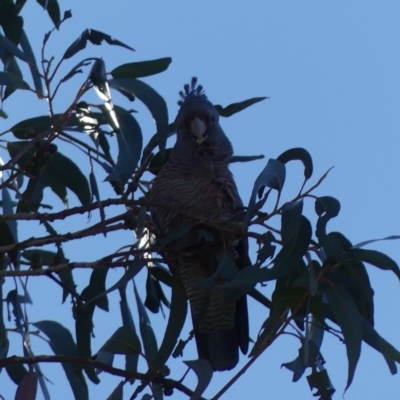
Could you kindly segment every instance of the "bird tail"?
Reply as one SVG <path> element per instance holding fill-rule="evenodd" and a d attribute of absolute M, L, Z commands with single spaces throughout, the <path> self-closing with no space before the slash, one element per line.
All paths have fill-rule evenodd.
<path fill-rule="evenodd" d="M 246 354 L 248 349 L 248 321 L 247 300 L 244 296 L 236 302 L 235 318 L 235 322 L 232 329 L 212 332 L 200 332 L 194 322 L 194 332 L 199 358 L 208 360 L 214 371 L 220 371 L 231 370 L 238 364 L 239 358 L 239 347 L 243 354 Z"/>

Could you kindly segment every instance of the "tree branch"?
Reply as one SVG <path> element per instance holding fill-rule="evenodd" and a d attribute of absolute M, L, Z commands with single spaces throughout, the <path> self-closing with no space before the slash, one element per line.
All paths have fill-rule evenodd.
<path fill-rule="evenodd" d="M 94 367 L 112 375 L 122 377 L 128 379 L 135 379 L 147 382 L 152 382 L 165 386 L 172 387 L 191 397 L 195 393 L 180 382 L 171 379 L 167 379 L 157 374 L 151 374 L 129 371 L 113 367 L 93 359 L 84 357 L 67 356 L 53 355 L 55 356 L 42 355 L 29 357 L 22 357 L 14 356 L 2 359 L 0 359 L 0 368 L 8 365 L 19 364 L 27 364 L 31 365 L 37 363 L 62 363 Z M 198 400 L 206 400 L 199 396 Z"/>

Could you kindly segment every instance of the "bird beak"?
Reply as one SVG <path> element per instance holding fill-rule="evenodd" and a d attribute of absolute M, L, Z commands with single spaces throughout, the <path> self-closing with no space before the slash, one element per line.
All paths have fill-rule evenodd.
<path fill-rule="evenodd" d="M 196 117 L 190 124 L 190 128 L 192 135 L 194 135 L 198 144 L 202 143 L 206 138 L 205 131 L 206 133 L 207 127 L 203 120 Z"/>

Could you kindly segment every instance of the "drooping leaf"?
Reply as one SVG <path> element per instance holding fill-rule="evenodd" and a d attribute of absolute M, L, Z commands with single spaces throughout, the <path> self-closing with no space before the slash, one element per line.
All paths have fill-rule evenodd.
<path fill-rule="evenodd" d="M 363 339 L 366 343 L 379 352 L 384 356 L 391 360 L 396 361 L 394 362 L 400 363 L 400 352 L 392 345 L 379 335 L 379 334 L 370 324 L 366 323 L 363 326 Z"/>
<path fill-rule="evenodd" d="M 26 259 L 26 260 L 31 261 L 32 257 L 34 254 L 38 254 L 40 256 L 41 260 L 41 264 L 45 266 L 50 266 L 54 265 L 55 260 L 57 260 L 61 263 L 66 263 L 70 261 L 65 257 L 61 259 L 59 257 L 55 252 L 44 250 L 37 248 L 38 249 L 33 249 L 25 250 L 21 252 L 21 256 Z"/>
<path fill-rule="evenodd" d="M 318 198 L 315 202 L 315 210 L 318 216 L 319 216 L 316 227 L 316 235 L 320 244 L 325 252 L 325 256 L 330 256 L 336 254 L 337 250 L 333 247 L 327 235 L 326 228 L 327 224 L 329 220 L 335 217 L 339 214 L 340 208 L 340 204 L 338 200 L 332 197 L 328 196 L 324 196 Z"/>
<path fill-rule="evenodd" d="M 104 106 L 102 107 L 102 111 L 105 116 L 110 122 L 110 124 L 117 133 L 120 129 L 116 116 L 114 106 L 112 102 L 111 94 L 107 80 L 105 62 L 101 59 L 96 59 L 92 66 L 91 70 L 89 74 L 89 79 L 92 83 L 97 93 L 100 98 L 104 102 Z"/>
<path fill-rule="evenodd" d="M 173 279 L 170 313 L 165 333 L 159 350 L 154 360 L 154 365 L 156 369 L 158 369 L 165 365 L 173 351 L 177 343 L 184 324 L 186 319 L 187 311 L 187 295 L 182 281 L 179 275 L 175 275 Z"/>
<path fill-rule="evenodd" d="M 9 72 L 0 72 L 0 85 L 3 86 L 9 86 L 15 89 L 31 90 L 31 89 L 27 83 L 17 75 L 15 75 Z"/>
<path fill-rule="evenodd" d="M 126 285 L 145 265 L 146 261 L 142 258 L 135 258 L 129 265 L 123 276 L 113 285 L 102 293 L 100 293 L 96 296 L 92 297 L 88 303 L 90 303 L 96 300 L 100 297 L 122 287 L 126 286 Z"/>
<path fill-rule="evenodd" d="M 99 352 L 106 352 L 114 354 L 121 354 L 125 355 L 127 354 L 136 355 L 140 353 L 141 349 L 140 342 L 138 337 L 135 331 L 128 327 L 122 326 L 116 330 L 113 334 L 99 350 Z"/>
<path fill-rule="evenodd" d="M 300 224 L 297 233 L 281 249 L 276 256 L 273 262 L 274 264 L 272 268 L 263 268 L 256 270 L 253 277 L 249 272 L 247 279 L 252 279 L 256 278 L 258 282 L 278 279 L 288 274 L 298 263 L 306 253 L 311 240 L 312 232 L 311 225 L 307 218 L 302 215 Z M 235 275 L 235 280 L 246 279 L 245 268 Z M 241 279 L 240 274 L 244 274 Z"/>
<path fill-rule="evenodd" d="M 152 276 L 149 269 L 148 270 L 146 282 L 146 296 L 144 304 L 148 310 L 149 310 L 154 313 L 158 313 L 160 308 L 160 300 L 158 296 L 156 291 L 154 282 L 155 280 Z"/>
<path fill-rule="evenodd" d="M 233 156 L 229 161 L 229 163 L 244 162 L 248 162 L 261 159 L 263 159 L 266 157 L 263 155 L 245 156 L 240 156 L 236 155 L 238 156 Z"/>
<path fill-rule="evenodd" d="M 81 61 L 70 70 L 61 80 L 61 82 L 65 82 L 67 81 L 77 74 L 82 73 L 83 73 L 82 69 L 80 68 L 82 67 L 90 65 L 91 61 L 93 61 L 98 60 L 95 58 L 87 58 Z"/>
<path fill-rule="evenodd" d="M 121 79 L 112 79 L 108 81 L 109 85 L 124 94 L 137 97 L 149 110 L 153 117 L 156 124 L 157 132 L 157 139 L 160 150 L 163 154 L 165 150 L 166 142 L 168 135 L 169 126 L 168 119 L 168 110 L 165 101 L 155 90 L 145 83 L 137 79 L 131 78 L 125 78 Z"/>
<path fill-rule="evenodd" d="M 148 143 L 143 150 L 142 156 L 141 163 L 142 164 L 158 145 L 159 137 L 158 132 L 151 137 L 151 138 L 148 142 Z M 168 125 L 168 127 L 166 136 L 166 140 L 167 139 L 174 135 L 176 131 L 174 122 Z M 160 152 L 160 162 L 162 166 L 164 164 L 164 160 L 168 160 L 167 155 Z M 168 149 L 167 150 L 166 148 L 165 153 L 167 153 Z"/>
<path fill-rule="evenodd" d="M 257 178 L 254 184 L 243 225 L 247 227 L 253 215 L 256 203 L 256 197 L 260 190 L 266 186 L 276 190 L 281 191 L 285 181 L 286 170 L 284 164 L 274 159 L 270 159 L 264 169 Z"/>
<path fill-rule="evenodd" d="M 8 375 L 13 382 L 17 385 L 21 382 L 28 372 L 24 365 L 20 364 L 10 364 L 5 367 Z"/>
<path fill-rule="evenodd" d="M 47 175 L 61 182 L 72 191 L 73 191 L 80 201 L 82 205 L 89 204 L 91 200 L 91 195 L 88 181 L 85 175 L 81 171 L 79 167 L 70 159 L 62 154 L 58 152 L 57 153 L 49 155 L 49 163 L 46 171 Z"/>
<path fill-rule="evenodd" d="M 21 78 L 22 80 L 23 76 L 22 73 L 16 60 L 16 58 L 9 53 L 0 48 L 0 58 L 5 66 L 8 68 L 4 69 L 4 72 L 9 72 Z M 4 101 L 6 99 L 16 90 L 11 86 L 7 86 L 5 91 L 4 92 L 2 100 Z M 0 111 L 3 112 L 2 118 L 7 118 L 7 116 L 3 110 Z"/>
<path fill-rule="evenodd" d="M 9 347 L 9 342 L 4 320 L 5 316 L 5 314 L 3 311 L 5 303 L 4 301 L 0 301 L 0 359 L 6 358 L 8 353 Z M 0 255 L 0 271 L 4 271 L 6 267 L 6 263 L 4 261 L 4 255 Z M 3 286 L 1 282 L 0 285 L 0 299 L 3 299 Z M 3 368 L 0 368 L 0 374 L 2 369 Z"/>
<path fill-rule="evenodd" d="M 2 34 L 0 32 L 0 49 L 3 49 L 8 51 L 16 57 L 26 62 L 28 62 L 28 60 L 25 54 L 9 39 Z"/>
<path fill-rule="evenodd" d="M 193 394 L 189 400 L 194 400 L 199 398 L 203 393 L 208 386 L 211 380 L 213 375 L 213 371 L 210 364 L 207 360 L 201 359 L 197 359 L 199 360 L 184 361 L 185 364 L 194 371 L 197 377 L 198 381 L 196 388 Z"/>
<path fill-rule="evenodd" d="M 109 35 L 99 31 L 92 29 L 86 29 L 77 40 L 74 41 L 69 47 L 64 54 L 62 58 L 66 59 L 70 58 L 80 51 L 86 47 L 88 41 L 96 45 L 102 45 L 103 40 L 111 45 L 115 45 L 123 47 L 130 50 L 134 51 L 134 49 L 127 45 L 113 38 Z"/>
<path fill-rule="evenodd" d="M 276 246 L 272 245 L 272 240 L 273 242 L 274 238 L 273 234 L 269 231 L 262 235 L 262 246 L 257 253 L 257 260 L 259 265 L 260 265 L 268 258 L 272 258 L 275 252 Z"/>
<path fill-rule="evenodd" d="M 29 371 L 24 377 L 19 384 L 15 396 L 15 400 L 35 400 L 36 398 L 37 391 L 38 377 L 37 373 L 33 371 Z"/>
<path fill-rule="evenodd" d="M 352 247 L 355 248 L 360 248 L 372 243 L 379 241 L 394 240 L 399 240 L 400 238 L 400 236 L 398 235 L 391 235 L 393 236 L 384 237 L 386 238 L 368 240 L 357 244 Z"/>
<path fill-rule="evenodd" d="M 336 392 L 332 385 L 330 380 L 326 369 L 320 370 L 315 369 L 308 377 L 307 375 L 307 380 L 309 384 L 311 390 L 316 389 L 316 393 L 312 396 L 319 396 L 318 400 L 332 400 L 332 395 Z"/>
<path fill-rule="evenodd" d="M 148 61 L 136 62 L 124 64 L 117 67 L 110 72 L 113 78 L 140 78 L 157 74 L 162 72 L 166 70 L 169 66 L 172 61 L 171 57 L 162 58 Z"/>
<path fill-rule="evenodd" d="M 44 93 L 43 88 L 42 80 L 40 76 L 39 71 L 34 53 L 32 49 L 28 37 L 23 29 L 20 40 L 21 49 L 22 48 L 26 56 L 27 60 L 29 60 L 29 65 L 33 80 L 36 92 L 39 98 L 43 98 Z"/>
<path fill-rule="evenodd" d="M 11 130 L 15 137 L 22 139 L 30 138 L 35 136 L 51 128 L 52 124 L 51 125 L 51 120 L 49 116 L 41 116 L 39 117 L 29 118 L 18 123 L 11 128 Z M 25 144 L 29 142 L 12 142 L 14 147 L 19 145 L 23 143 Z M 9 152 L 11 148 L 8 146 Z"/>
<path fill-rule="evenodd" d="M 96 298 L 94 304 L 101 309 L 105 311 L 109 311 L 108 300 L 106 293 L 106 287 L 105 287 L 107 275 L 109 268 L 106 267 L 106 265 L 99 265 L 93 269 L 91 275 L 87 293 L 88 298 Z"/>
<path fill-rule="evenodd" d="M 391 258 L 385 254 L 381 252 L 377 251 L 358 248 L 353 248 L 347 252 L 346 256 L 350 257 L 354 257 L 359 260 L 361 260 L 377 267 L 384 270 L 390 270 L 394 272 L 396 276 L 400 279 L 400 269 L 397 263 Z"/>
<path fill-rule="evenodd" d="M 92 170 L 89 175 L 89 179 L 91 192 L 92 194 L 92 202 L 95 198 L 98 201 L 100 201 L 100 196 L 96 178 L 95 174 Z"/>
<path fill-rule="evenodd" d="M 6 215 L 12 215 L 14 214 L 13 207 L 13 203 L 11 197 L 7 188 L 3 186 L 2 191 L 2 202 L 3 214 Z M 8 220 L 7 223 L 14 238 L 15 242 L 19 241 L 18 240 L 17 221 L 15 220 Z"/>
<path fill-rule="evenodd" d="M 49 16 L 57 29 L 58 29 L 61 20 L 60 19 L 60 10 L 59 5 L 57 0 L 37 0 L 37 1 L 43 8 L 47 10 Z"/>
<path fill-rule="evenodd" d="M 55 355 L 61 355 L 74 357 L 78 355 L 77 345 L 75 343 L 71 333 L 63 326 L 57 322 L 53 321 L 44 320 L 34 323 L 33 325 L 42 331 L 49 339 L 49 344 Z M 82 367 L 77 364 L 72 364 L 62 363 L 62 366 L 69 382 L 72 390 L 76 399 L 82 400 L 89 399 L 88 390 L 84 376 L 82 372 Z"/>
<path fill-rule="evenodd" d="M 348 377 L 345 391 L 348 389 L 352 382 L 361 351 L 361 344 L 363 336 L 363 323 L 362 318 L 358 311 L 353 299 L 347 290 L 339 284 L 337 284 L 333 287 L 330 286 L 326 292 L 327 299 L 331 310 L 333 313 L 337 322 L 341 329 L 344 337 L 348 360 Z"/>
<path fill-rule="evenodd" d="M 170 287 L 172 287 L 173 278 L 172 275 L 168 269 L 161 265 L 157 264 L 151 268 L 151 274 L 159 281 Z"/>
<path fill-rule="evenodd" d="M 217 110 L 220 116 L 225 117 L 229 117 L 251 106 L 252 105 L 262 101 L 268 98 L 269 97 L 256 97 L 240 102 L 231 104 L 225 107 L 219 106 L 221 105 L 214 105 Z"/>
<path fill-rule="evenodd" d="M 301 161 L 304 166 L 304 175 L 307 180 L 312 176 L 313 170 L 313 164 L 311 156 L 308 151 L 302 148 L 293 148 L 286 151 L 280 155 L 277 159 L 278 160 L 285 164 L 290 161 L 297 160 Z"/>
<path fill-rule="evenodd" d="M 93 316 L 95 305 L 93 304 L 85 304 L 81 302 L 75 307 L 75 331 L 77 343 L 77 347 L 79 356 L 87 357 L 91 357 L 92 353 L 91 346 L 91 342 L 93 326 Z M 84 369 L 87 375 L 92 382 L 96 383 L 100 382 L 98 378 L 93 367 L 89 366 L 85 366 Z M 84 300 L 86 297 L 86 293 L 90 291 L 87 286 L 81 293 L 81 296 Z"/>
<path fill-rule="evenodd" d="M 123 389 L 124 381 L 121 381 L 116 387 L 107 399 L 108 400 L 123 400 Z"/>
<path fill-rule="evenodd" d="M 144 305 L 137 291 L 135 284 L 134 285 L 134 292 L 138 311 L 139 317 L 139 323 L 141 335 L 142 340 L 145 353 L 150 367 L 158 351 L 157 341 Z"/>
<path fill-rule="evenodd" d="M 121 299 L 120 302 L 120 307 L 123 325 L 124 326 L 129 328 L 134 331 L 137 337 L 136 329 L 129 306 L 127 301 L 126 292 L 126 286 L 124 287 L 120 287 L 119 290 Z M 138 364 L 139 357 L 139 353 L 135 354 L 126 354 L 125 359 L 125 369 L 128 371 L 136 372 Z M 141 349 L 140 345 L 140 341 L 138 341 L 139 349 Z M 131 379 L 130 382 L 133 383 L 134 379 Z"/>
<path fill-rule="evenodd" d="M 286 244 L 297 232 L 301 221 L 302 212 L 303 208 L 303 200 L 294 202 L 286 203 L 282 211 L 281 218 L 281 230 L 282 244 Z"/>
<path fill-rule="evenodd" d="M 116 112 L 120 127 L 120 132 L 117 136 L 117 139 L 119 151 L 118 155 L 117 162 L 111 173 L 107 176 L 106 180 L 111 181 L 119 181 L 124 185 L 133 174 L 139 161 L 142 148 L 143 139 L 141 129 L 135 118 L 127 111 L 119 107 L 116 107 Z"/>

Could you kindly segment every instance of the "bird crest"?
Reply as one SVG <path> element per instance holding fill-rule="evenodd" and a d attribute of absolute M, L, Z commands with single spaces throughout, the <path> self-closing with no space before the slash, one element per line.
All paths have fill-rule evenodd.
<path fill-rule="evenodd" d="M 178 105 L 181 106 L 185 103 L 186 100 L 201 97 L 205 99 L 207 99 L 207 97 L 204 90 L 202 85 L 197 85 L 197 81 L 198 81 L 197 77 L 193 77 L 191 80 L 190 84 L 185 84 L 184 87 L 184 91 L 180 91 L 179 94 L 181 98 L 182 99 L 178 101 Z"/>

